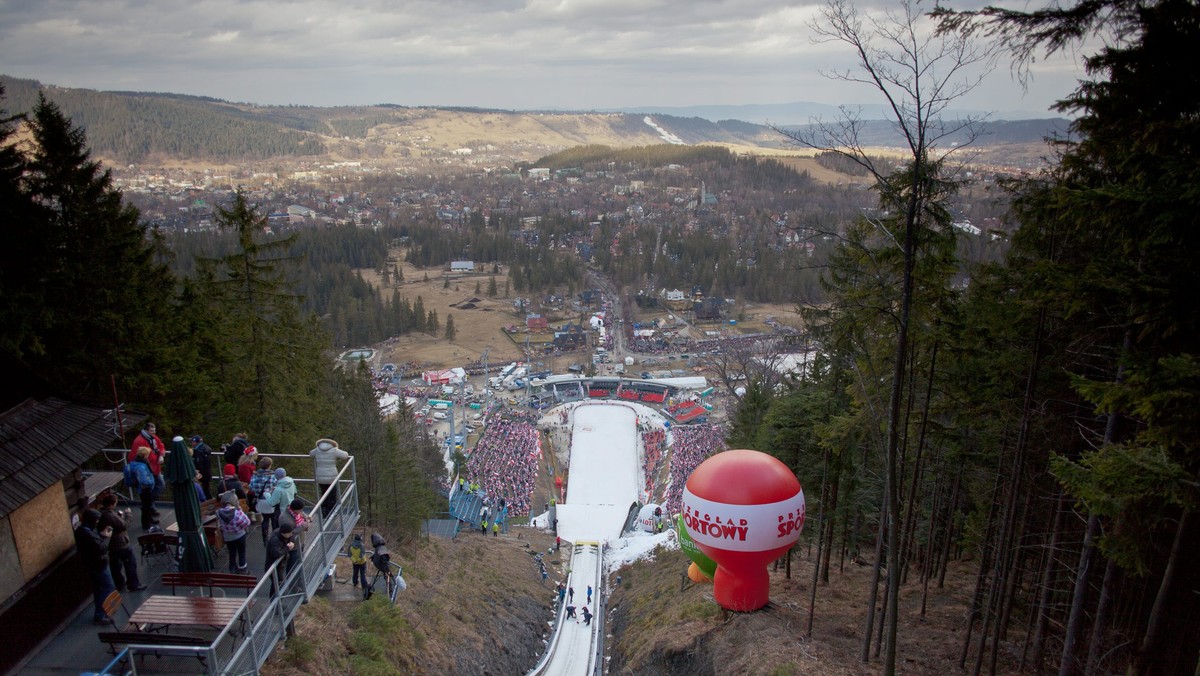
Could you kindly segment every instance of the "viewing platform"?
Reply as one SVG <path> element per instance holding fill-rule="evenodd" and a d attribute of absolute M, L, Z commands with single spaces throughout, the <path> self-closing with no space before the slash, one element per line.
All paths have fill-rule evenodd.
<path fill-rule="evenodd" d="M 264 571 L 266 552 L 259 522 L 251 525 L 247 537 L 245 574 L 254 581 L 227 575 L 207 585 L 170 584 L 177 567 L 173 546 L 159 551 L 139 551 L 138 537 L 145 533 L 140 526 L 138 501 L 124 494 L 121 506 L 133 509 L 130 532 L 143 590 L 122 593 L 122 605 L 112 613 L 116 626 L 94 624 L 91 595 L 73 613 L 73 617 L 56 635 L 50 636 L 20 667 L 16 673 L 121 675 L 128 674 L 256 674 L 279 642 L 286 639 L 299 608 L 327 585 L 335 559 L 346 544 L 360 517 L 355 458 L 346 460 L 335 483 L 326 494 L 318 495 L 315 481 L 298 470 L 311 464 L 309 455 L 268 454 L 279 465 L 298 468 L 290 474 L 297 483 L 297 497 L 304 501 L 310 524 L 303 537 L 302 560 L 278 586 L 272 582 L 280 560 Z M 169 504 L 158 504 L 159 522 L 168 534 L 176 520 Z M 218 542 L 212 573 L 228 573 L 228 553 Z M 339 493 L 334 508 L 324 517 L 319 506 L 335 490 Z"/>

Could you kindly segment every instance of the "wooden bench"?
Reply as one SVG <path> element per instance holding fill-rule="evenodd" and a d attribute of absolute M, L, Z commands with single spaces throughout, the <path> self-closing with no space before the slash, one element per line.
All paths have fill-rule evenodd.
<path fill-rule="evenodd" d="M 213 595 L 213 589 L 244 589 L 247 595 L 257 586 L 259 579 L 253 576 L 228 573 L 212 572 L 168 572 L 161 575 L 161 583 L 165 586 L 171 586 L 172 595 L 175 595 L 177 587 L 198 587 L 207 588 L 209 597 Z"/>
<path fill-rule="evenodd" d="M 134 631 L 122 632 L 98 632 L 98 638 L 103 643 L 108 644 L 112 654 L 116 654 L 118 645 L 126 646 L 130 645 L 174 647 L 208 647 L 212 644 L 210 640 L 198 637 Z M 202 665 L 206 663 L 207 653 L 196 651 L 194 655 Z M 163 656 L 156 652 L 148 652 L 158 657 Z"/>

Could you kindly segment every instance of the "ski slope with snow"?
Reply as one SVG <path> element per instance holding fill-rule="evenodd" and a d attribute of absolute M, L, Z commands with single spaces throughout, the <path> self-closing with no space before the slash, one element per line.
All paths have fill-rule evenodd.
<path fill-rule="evenodd" d="M 532 673 L 559 676 L 582 676 L 593 673 L 602 623 L 595 617 L 590 627 L 582 624 L 582 608 L 586 604 L 586 589 L 590 584 L 598 595 L 603 589 L 601 544 L 619 538 L 631 504 L 639 499 L 638 420 L 640 406 L 604 402 L 577 405 L 571 412 L 571 445 L 566 500 L 557 507 L 559 536 L 572 543 L 571 571 L 567 584 L 574 589 L 574 604 L 577 608 L 578 621 L 565 619 L 561 607 L 558 614 L 558 628 L 549 645 L 546 657 Z"/>

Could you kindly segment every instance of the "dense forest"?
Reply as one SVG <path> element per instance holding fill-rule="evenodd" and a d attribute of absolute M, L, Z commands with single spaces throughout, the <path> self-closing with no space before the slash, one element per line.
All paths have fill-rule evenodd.
<path fill-rule="evenodd" d="M 311 310 L 304 309 L 297 280 L 298 257 L 328 243 L 298 233 L 278 239 L 262 236 L 264 220 L 239 192 L 217 218 L 229 238 L 229 246 L 194 253 L 192 275 L 180 276 L 166 263 L 173 255 L 111 186 L 111 176 L 89 157 L 85 136 L 56 105 L 42 98 L 26 120 L 33 140 L 19 148 L 8 142 L 16 132 L 13 118 L 0 114 L 0 207 L 6 242 L 0 257 L 0 341 L 5 361 L 23 365 L 64 395 L 111 408 L 114 394 L 130 409 L 149 413 L 161 429 L 225 440 L 238 431 L 247 431 L 258 446 L 276 452 L 297 452 L 311 447 L 314 439 L 332 436 L 355 453 L 368 493 L 362 503 L 372 521 L 412 535 L 432 509 L 443 470 L 432 440 L 407 415 L 386 422 L 380 419 L 369 372 L 331 368 L 330 337 Z M 345 251 L 369 261 L 369 243 L 352 242 Z"/>
<path fill-rule="evenodd" d="M 969 555 L 977 574 L 960 640 L 959 667 L 975 672 L 1194 674 L 1200 667 L 1200 528 L 1200 428 L 1195 406 L 1200 386 L 1197 242 L 1200 208 L 1200 75 L 1180 61 L 1200 34 L 1200 5 L 1171 0 L 1152 3 L 1101 2 L 1030 12 L 989 8 L 975 12 L 937 11 L 949 40 L 994 36 L 1021 66 L 1043 50 L 1070 49 L 1085 37 L 1105 36 L 1104 47 L 1086 59 L 1089 78 L 1060 102 L 1060 110 L 1074 116 L 1072 139 L 1055 143 L 1062 159 L 1050 172 L 1008 181 L 1017 228 L 1004 258 L 975 267 L 964 281 L 947 206 L 959 187 L 929 139 L 939 135 L 917 102 L 896 122 L 914 133 L 909 163 L 883 171 L 849 143 L 843 152 L 873 175 L 881 210 L 850 225 L 833 248 L 821 283 L 827 302 L 802 309 L 808 328 L 822 349 L 810 372 L 783 391 L 751 382 L 728 438 L 729 446 L 767 449 L 794 468 L 809 493 L 809 538 L 816 555 L 808 630 L 821 614 L 823 582 L 850 559 L 873 565 L 874 581 L 864 593 L 867 611 L 861 634 L 861 659 L 896 673 L 895 632 L 922 631 L 908 621 L 924 615 L 952 560 Z M 863 25 L 839 4 L 830 13 L 834 38 L 855 45 Z"/>
<path fill-rule="evenodd" d="M 77 125 L 87 130 L 90 148 L 125 162 L 141 162 L 151 157 L 186 157 L 235 161 L 322 154 L 325 145 L 317 138 L 305 133 L 312 124 L 295 124 L 297 120 L 248 113 L 234 106 L 214 100 L 124 93 L 105 93 L 76 89 L 57 89 L 52 93 L 57 106 Z M 7 91 L 6 110 L 29 111 L 36 106 L 40 90 L 36 81 L 0 77 Z"/>

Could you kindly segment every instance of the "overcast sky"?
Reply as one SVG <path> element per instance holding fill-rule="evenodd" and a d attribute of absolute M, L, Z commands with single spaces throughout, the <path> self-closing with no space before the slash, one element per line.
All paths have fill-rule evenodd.
<path fill-rule="evenodd" d="M 842 44 L 814 44 L 810 24 L 818 14 L 817 5 L 769 0 L 0 0 L 0 73 L 68 87 L 181 93 L 263 104 L 352 105 L 380 103 L 531 109 L 591 109 L 658 106 L 765 104 L 804 101 L 832 104 L 879 104 L 879 95 L 867 88 L 829 80 L 819 71 L 853 67 L 853 53 Z M 1081 72 L 1071 60 L 1039 63 L 1030 90 L 1023 93 L 1004 61 L 981 87 L 954 107 L 983 110 L 1044 112 L 1072 89 Z M 979 0 L 944 0 L 948 6 L 962 8 Z"/>

